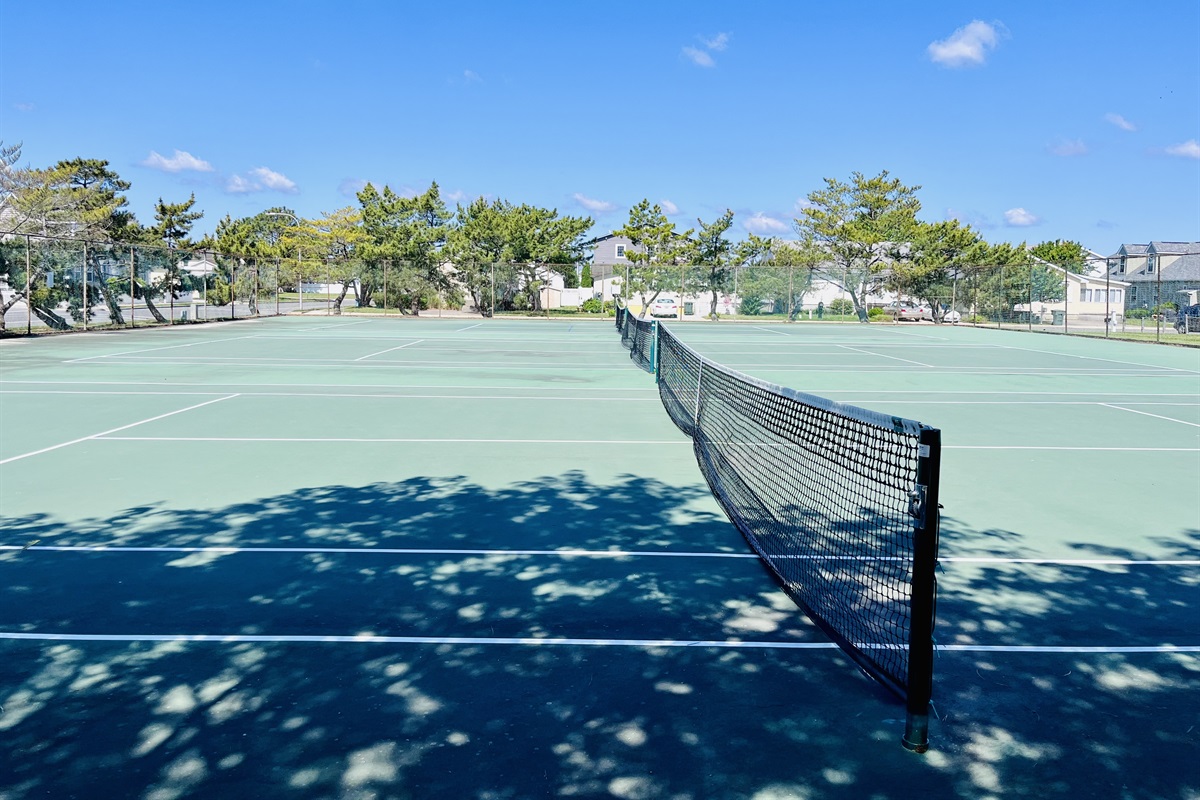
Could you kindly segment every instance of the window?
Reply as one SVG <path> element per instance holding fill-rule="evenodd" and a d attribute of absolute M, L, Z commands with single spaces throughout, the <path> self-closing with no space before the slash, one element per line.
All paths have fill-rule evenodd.
<path fill-rule="evenodd" d="M 622 259 L 626 258 L 626 245 L 622 244 L 616 244 L 616 258 L 620 258 Z"/>
<path fill-rule="evenodd" d="M 1083 302 L 1090 302 L 1092 298 L 1091 297 L 1091 291 L 1087 287 L 1080 285 L 1079 300 Z"/>
<path fill-rule="evenodd" d="M 1152 254 L 1147 256 L 1147 265 L 1146 270 L 1147 274 L 1152 274 L 1155 272 L 1156 264 L 1156 256 Z"/>
<path fill-rule="evenodd" d="M 1120 304 L 1122 300 L 1121 293 L 1121 289 L 1111 289 L 1109 292 L 1109 298 L 1112 303 Z"/>
<path fill-rule="evenodd" d="M 1119 263 L 1117 272 L 1122 274 L 1125 273 L 1127 260 L 1125 256 L 1121 256 Z"/>

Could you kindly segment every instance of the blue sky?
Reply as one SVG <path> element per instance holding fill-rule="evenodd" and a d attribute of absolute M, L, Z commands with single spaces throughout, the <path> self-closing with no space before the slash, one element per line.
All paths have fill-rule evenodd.
<path fill-rule="evenodd" d="M 435 179 L 450 202 L 499 197 L 595 217 L 597 235 L 618 227 L 642 197 L 661 203 L 682 229 L 733 208 L 736 231 L 788 236 L 802 200 L 826 178 L 887 170 L 908 185 L 920 185 L 924 220 L 959 217 L 994 242 L 1068 238 L 1107 254 L 1124 242 L 1200 239 L 1200 6 L 1189 2 L 755 2 L 364 2 L 81 2 L 0 0 L 4 29 L 0 58 L 0 138 L 25 144 L 22 162 L 41 167 L 74 156 L 106 159 L 133 186 L 128 196 L 139 219 L 149 223 L 156 199 L 183 200 L 193 191 L 204 214 L 195 231 L 211 231 L 223 215 L 246 216 L 279 204 L 311 217 L 355 203 L 354 191 L 367 180 L 402 192 L 421 191 Z"/>

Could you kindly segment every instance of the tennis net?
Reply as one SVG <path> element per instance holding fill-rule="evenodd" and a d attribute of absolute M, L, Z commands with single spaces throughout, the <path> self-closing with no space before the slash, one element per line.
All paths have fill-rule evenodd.
<path fill-rule="evenodd" d="M 662 401 L 673 422 L 692 439 L 698 464 L 721 507 L 799 607 L 870 675 L 905 701 L 909 711 L 904 746 L 922 753 L 927 747 L 928 710 L 931 694 L 941 432 L 920 423 L 838 403 L 751 378 L 705 358 L 679 340 L 666 326 L 638 321 L 626 312 L 620 329 L 636 363 L 639 337 L 649 339 L 645 368 L 655 372 Z"/>

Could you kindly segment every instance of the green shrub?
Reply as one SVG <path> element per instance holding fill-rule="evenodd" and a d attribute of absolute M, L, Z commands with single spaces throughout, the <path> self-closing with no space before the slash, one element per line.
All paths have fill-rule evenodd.
<path fill-rule="evenodd" d="M 837 315 L 848 315 L 854 313 L 854 306 L 852 301 L 847 298 L 836 298 L 829 303 L 827 310 L 829 313 Z"/>
<path fill-rule="evenodd" d="M 881 318 L 885 316 L 885 311 L 881 308 L 873 307 L 868 310 L 868 318 L 872 320 Z"/>

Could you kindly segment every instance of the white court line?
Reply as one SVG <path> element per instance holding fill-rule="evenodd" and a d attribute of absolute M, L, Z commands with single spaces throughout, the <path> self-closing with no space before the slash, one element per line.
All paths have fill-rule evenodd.
<path fill-rule="evenodd" d="M 790 336 L 790 334 L 784 332 L 778 331 L 762 326 L 754 326 L 753 325 L 754 329 L 760 330 L 778 335 L 785 336 Z"/>
<path fill-rule="evenodd" d="M 1153 369 L 1163 371 L 1186 373 L 1192 375 L 1200 374 L 1197 370 L 1191 370 L 1182 368 L 1161 366 L 1130 361 L 1059 352 L 1051 350 L 1042 350 L 1031 348 L 1006 345 L 996 345 L 1004 349 L 1035 353 L 1042 355 L 1047 355 L 1118 364 L 1132 365 L 1146 369 Z"/>
<path fill-rule="evenodd" d="M 928 368 L 933 368 L 933 365 L 909 359 L 902 358 L 881 353 L 876 353 L 871 351 L 848 345 L 840 345 L 841 348 L 874 357 L 879 357 L 891 359 Z"/>
<path fill-rule="evenodd" d="M 257 338 L 256 334 L 236 337 L 217 339 L 211 339 L 159 347 L 146 348 L 99 355 L 68 360 L 61 363 L 73 364 L 101 359 L 107 359 L 144 353 L 210 344 Z"/>
<path fill-rule="evenodd" d="M 313 392 L 285 392 L 246 391 L 238 393 L 246 397 L 319 398 L 358 399 L 438 399 L 461 400 L 516 400 L 535 401 L 602 402 L 619 401 L 650 402 L 658 400 L 655 396 L 637 397 L 613 397 L 591 398 L 579 396 L 440 394 Z M 224 395 L 229 392 L 211 391 L 171 392 L 163 391 L 153 392 L 69 390 L 0 390 L 0 394 L 31 395 L 66 395 L 155 397 L 160 396 L 201 396 Z"/>
<path fill-rule="evenodd" d="M 100 441 L 191 442 L 262 443 L 334 443 L 375 444 L 408 443 L 451 444 L 483 444 L 487 443 L 508 444 L 555 444 L 576 445 L 581 444 L 604 445 L 693 445 L 691 439 L 673 440 L 598 440 L 528 439 L 438 438 L 321 438 L 299 437 L 149 437 L 97 435 L 93 439 Z M 1035 446 L 1008 445 L 1002 446 L 974 445 L 943 445 L 942 450 L 1030 450 L 1075 451 L 1154 452 L 1200 452 L 1200 448 L 1142 447 Z M 753 442 L 751 446 L 780 448 L 785 449 L 802 447 L 799 445 L 765 445 Z"/>
<path fill-rule="evenodd" d="M 370 556 L 385 555 L 488 556 L 510 557 L 611 558 L 698 558 L 759 560 L 759 555 L 750 552 L 676 551 L 659 550 L 651 551 L 567 549 L 397 548 L 355 547 L 247 547 L 212 545 L 206 546 L 52 545 L 0 545 L 0 551 L 92 553 L 149 553 L 153 554 L 202 553 L 227 555 L 242 554 L 282 554 L 286 555 L 337 554 Z M 1200 566 L 1200 560 L 1173 559 L 1169 560 L 1092 558 L 1018 558 L 962 556 L 938 558 L 943 563 L 1021 564 L 1098 567 L 1125 566 Z M 819 561 L 902 561 L 907 559 L 895 557 L 811 555 L 781 556 L 781 560 Z"/>
<path fill-rule="evenodd" d="M 333 328 L 366 324 L 372 320 L 363 320 L 359 321 L 334 323 L 307 328 L 297 328 L 293 330 L 303 332 L 315 332 L 324 331 Z M 281 335 L 279 338 L 289 338 Z M 309 337 L 312 338 L 323 338 L 321 337 Z"/>
<path fill-rule="evenodd" d="M 239 396 L 236 393 L 160 415 L 91 435 L 38 450 L 0 460 L 0 466 L 5 464 L 90 440 L 101 440 L 100 437 L 179 414 Z"/>
<path fill-rule="evenodd" d="M 301 643 L 455 645 L 471 646 L 490 645 L 659 648 L 686 648 L 832 650 L 839 646 L 832 642 L 808 642 L 652 639 L 615 639 L 548 637 L 476 637 L 390 636 L 367 633 L 345 635 L 182 634 L 83 634 L 20 632 L 0 632 L 0 640 L 75 642 L 119 642 L 130 643 L 153 642 L 237 644 L 246 643 Z M 1141 654 L 1200 653 L 1200 645 L 1112 646 L 1041 646 L 962 644 L 937 644 L 934 649 L 946 652 L 983 652 L 1093 654 Z M 903 645 L 858 642 L 853 645 L 860 650 L 903 650 Z"/>
<path fill-rule="evenodd" d="M 352 366 L 361 369 L 390 369 L 400 366 L 410 369 L 457 370 L 466 365 L 473 369 L 564 372 L 569 371 L 615 371 L 630 372 L 627 352 L 622 360 L 627 363 L 611 367 L 532 364 L 496 364 L 492 362 L 464 362 L 452 364 L 416 361 L 404 361 L 356 362 L 348 359 L 344 360 L 323 359 L 319 360 L 293 359 L 287 364 L 288 359 L 278 359 L 273 362 L 248 358 L 222 360 L 202 358 L 172 360 L 160 360 L 153 358 L 113 358 L 110 363 L 144 364 L 155 367 L 174 366 L 243 367 L 295 369 L 299 363 L 306 369 L 341 369 Z M 619 352 L 614 355 L 614 360 L 621 360 Z M 101 365 L 98 361 L 87 365 Z"/>
<path fill-rule="evenodd" d="M 1107 403 L 1100 403 L 1099 405 L 1109 408 L 1147 416 L 1163 420 L 1194 427 L 1200 427 L 1200 424 L 1186 421 L 1129 408 L 1125 408 Z"/>
<path fill-rule="evenodd" d="M 384 350 L 354 359 L 354 361 L 362 361 L 375 356 L 412 346 L 425 341 L 424 339 L 418 339 L 406 344 Z"/>
<path fill-rule="evenodd" d="M 996 446 L 980 445 L 942 445 L 943 450 L 1008 450 L 1083 451 L 1122 452 L 1200 452 L 1200 448 L 1174 447 L 1119 447 L 1097 446 L 1057 446 L 1015 445 Z"/>
<path fill-rule="evenodd" d="M 457 329 L 451 333 L 458 333 L 478 327 L 484 324 L 481 322 L 473 325 L 468 326 L 465 328 Z"/>
<path fill-rule="evenodd" d="M 204 388 L 231 386 L 240 389 L 249 387 L 292 388 L 335 388 L 339 389 L 378 388 L 398 390 L 411 389 L 448 389 L 534 391 L 529 387 L 488 385 L 470 386 L 439 384 L 413 384 L 409 385 L 383 384 L 307 383 L 195 383 L 160 381 L 28 380 L 2 380 L 1 385 L 70 386 L 169 386 Z M 915 394 L 935 396 L 946 395 L 1089 397 L 1182 397 L 1200 399 L 1200 394 L 1193 392 L 1152 393 L 1130 392 L 1025 391 L 991 390 L 895 389 L 854 389 L 813 387 L 805 390 L 809 394 L 827 395 L 836 394 L 863 396 Z M 588 387 L 571 387 L 572 391 L 595 392 L 652 392 L 657 395 L 658 389 L 651 387 Z"/>
<path fill-rule="evenodd" d="M 583 445 L 692 445 L 691 440 L 586 440 L 540 439 L 426 438 L 313 438 L 291 437 L 124 437 L 98 434 L 94 437 L 85 437 L 99 441 L 194 442 L 259 443 L 328 443 L 381 444 L 400 443 L 479 444 L 489 443 L 504 444 Z"/>

